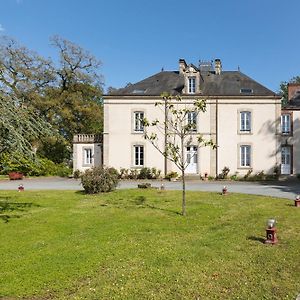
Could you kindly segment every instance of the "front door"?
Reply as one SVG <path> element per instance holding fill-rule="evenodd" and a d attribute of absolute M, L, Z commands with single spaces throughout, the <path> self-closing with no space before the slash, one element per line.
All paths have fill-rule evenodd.
<path fill-rule="evenodd" d="M 281 174 L 291 174 L 291 147 L 287 146 L 283 146 L 281 152 Z"/>
<path fill-rule="evenodd" d="M 186 173 L 192 174 L 196 174 L 197 172 L 197 165 L 198 161 L 197 148 L 196 146 L 190 146 L 186 147 L 186 157 L 187 163 L 188 165 L 186 169 Z"/>

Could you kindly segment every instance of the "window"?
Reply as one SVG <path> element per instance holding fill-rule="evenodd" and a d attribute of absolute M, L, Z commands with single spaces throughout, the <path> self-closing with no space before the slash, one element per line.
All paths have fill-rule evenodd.
<path fill-rule="evenodd" d="M 193 111 L 192 112 L 188 112 L 187 115 L 187 124 L 190 125 L 190 130 L 193 131 L 197 131 L 197 113 Z"/>
<path fill-rule="evenodd" d="M 188 80 L 188 93 L 190 94 L 194 94 L 196 91 L 196 78 L 194 77 L 189 77 Z"/>
<path fill-rule="evenodd" d="M 140 145 L 135 145 L 134 148 L 134 166 L 143 166 L 144 164 L 144 146 Z"/>
<path fill-rule="evenodd" d="M 281 130 L 282 134 L 290 134 L 291 132 L 291 115 L 289 114 L 283 114 L 281 117 Z"/>
<path fill-rule="evenodd" d="M 85 165 L 89 165 L 92 164 L 92 150 L 91 148 L 88 148 L 84 149 L 84 163 Z"/>
<path fill-rule="evenodd" d="M 251 112 L 247 111 L 243 111 L 241 112 L 240 113 L 240 131 L 243 132 L 251 132 Z"/>
<path fill-rule="evenodd" d="M 136 112 L 134 112 L 134 131 L 137 132 L 143 132 L 144 130 L 143 122 L 144 116 L 144 112 L 138 111 Z"/>
<path fill-rule="evenodd" d="M 245 94 L 252 94 L 253 92 L 253 90 L 249 88 L 242 88 L 241 90 L 240 88 L 240 93 Z"/>
<path fill-rule="evenodd" d="M 251 165 L 251 146 L 249 145 L 241 145 L 240 148 L 240 166 L 243 167 L 250 167 Z"/>

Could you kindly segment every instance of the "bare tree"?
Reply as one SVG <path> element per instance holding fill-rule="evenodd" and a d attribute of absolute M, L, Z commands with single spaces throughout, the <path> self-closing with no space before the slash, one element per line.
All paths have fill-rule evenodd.
<path fill-rule="evenodd" d="M 200 134 L 196 133 L 196 119 L 199 113 L 206 111 L 206 100 L 197 99 L 190 104 L 183 104 L 181 96 L 173 97 L 165 93 L 162 97 L 162 101 L 156 103 L 155 105 L 161 109 L 165 115 L 164 120 L 157 120 L 150 121 L 146 119 L 143 120 L 144 128 L 144 138 L 150 142 L 165 158 L 173 162 L 177 166 L 181 173 L 182 181 L 182 216 L 186 215 L 186 176 L 185 171 L 193 157 L 185 155 L 185 147 L 193 146 L 197 146 L 197 148 L 207 146 L 216 147 L 212 140 L 207 140 Z M 165 141 L 163 147 L 160 139 L 164 137 Z M 150 129 L 156 127 L 156 133 Z"/>

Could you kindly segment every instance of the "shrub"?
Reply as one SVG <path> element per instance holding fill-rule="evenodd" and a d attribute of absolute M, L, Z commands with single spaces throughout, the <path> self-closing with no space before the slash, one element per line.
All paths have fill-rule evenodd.
<path fill-rule="evenodd" d="M 159 170 L 154 167 L 152 168 L 151 169 L 151 174 L 152 178 L 150 179 L 156 179 L 160 178 L 161 172 L 161 170 Z"/>
<path fill-rule="evenodd" d="M 171 172 L 169 172 L 165 177 L 166 179 L 177 178 L 179 176 L 177 172 L 173 171 Z"/>
<path fill-rule="evenodd" d="M 63 163 L 59 164 L 56 164 L 50 160 L 45 158 L 35 158 L 31 159 L 27 158 L 20 154 L 16 154 L 12 156 L 8 154 L 2 154 L 0 158 L 1 163 L 0 164 L 0 173 L 5 175 L 11 172 L 20 172 L 25 175 L 34 176 L 46 176 L 48 175 L 65 177 L 71 174 L 71 169 Z"/>
<path fill-rule="evenodd" d="M 151 169 L 149 168 L 145 167 L 140 170 L 138 175 L 137 176 L 138 179 L 151 179 Z"/>
<path fill-rule="evenodd" d="M 134 169 L 133 169 L 131 170 L 130 171 L 130 172 L 128 176 L 129 179 L 137 179 L 139 173 L 138 170 Z"/>
<path fill-rule="evenodd" d="M 236 173 L 232 175 L 231 174 L 230 179 L 235 181 L 238 180 L 238 172 L 234 172 Z"/>
<path fill-rule="evenodd" d="M 118 176 L 118 171 L 113 168 L 94 167 L 94 168 L 87 170 L 81 177 L 81 182 L 84 189 L 86 193 L 91 194 L 93 194 L 101 192 L 109 192 L 115 189 L 118 184 L 119 181 Z"/>
<path fill-rule="evenodd" d="M 129 179 L 129 176 L 130 170 L 125 168 L 122 168 L 120 169 L 119 178 L 124 179 Z"/>
<path fill-rule="evenodd" d="M 73 173 L 73 178 L 75 179 L 79 179 L 81 176 L 81 171 L 77 169 L 77 171 L 76 169 Z"/>
<path fill-rule="evenodd" d="M 218 178 L 221 179 L 225 179 L 227 178 L 230 171 L 230 170 L 229 168 L 225 166 L 222 170 L 222 173 L 218 175 Z"/>
<path fill-rule="evenodd" d="M 250 176 L 253 171 L 253 169 L 249 169 L 245 175 L 244 174 L 244 179 L 246 179 Z"/>

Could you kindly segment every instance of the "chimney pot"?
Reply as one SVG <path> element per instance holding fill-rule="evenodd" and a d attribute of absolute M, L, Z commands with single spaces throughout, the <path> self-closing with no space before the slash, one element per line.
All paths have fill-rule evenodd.
<path fill-rule="evenodd" d="M 220 59 L 215 59 L 215 74 L 220 75 L 222 71 L 222 64 Z"/>

